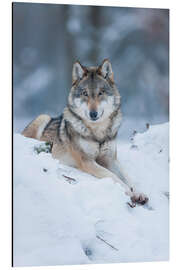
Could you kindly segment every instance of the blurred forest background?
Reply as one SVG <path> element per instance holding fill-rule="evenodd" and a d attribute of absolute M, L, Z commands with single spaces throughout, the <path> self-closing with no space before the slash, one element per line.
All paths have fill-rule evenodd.
<path fill-rule="evenodd" d="M 119 136 L 123 139 L 128 138 L 134 130 L 143 131 L 146 123 L 154 124 L 168 121 L 169 111 L 169 10 L 157 9 L 108 7 L 52 4 L 13 3 L 13 89 L 14 131 L 19 132 L 34 118 L 39 114 L 46 113 L 56 116 L 62 112 L 66 104 L 68 92 L 71 87 L 72 64 L 78 59 L 84 65 L 99 65 L 104 58 L 109 58 L 112 64 L 116 83 L 121 95 L 123 118 L 122 127 L 119 132 Z"/>

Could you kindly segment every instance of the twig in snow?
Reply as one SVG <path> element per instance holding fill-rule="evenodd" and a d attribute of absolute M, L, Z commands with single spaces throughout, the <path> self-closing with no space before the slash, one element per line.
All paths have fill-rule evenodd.
<path fill-rule="evenodd" d="M 132 143 L 134 140 L 134 138 L 137 133 L 137 131 L 135 129 L 132 134 L 132 137 L 130 139 Z"/>
<path fill-rule="evenodd" d="M 109 243 L 98 235 L 96 235 L 96 239 L 97 238 L 109 246 L 113 249 L 117 251 L 120 251 L 118 249 Z"/>
<path fill-rule="evenodd" d="M 148 130 L 150 126 L 150 124 L 148 123 L 146 123 L 146 129 Z"/>
<path fill-rule="evenodd" d="M 63 177 L 67 179 L 67 181 L 71 184 L 73 182 L 77 182 L 77 180 L 68 176 L 64 175 L 62 175 Z"/>
<path fill-rule="evenodd" d="M 133 203 L 127 202 L 128 205 L 132 208 L 136 207 L 136 203 L 132 202 Z"/>
<path fill-rule="evenodd" d="M 129 148 L 134 149 L 138 149 L 138 146 L 134 144 L 134 137 L 136 136 L 137 132 L 138 131 L 134 130 L 131 138 L 130 139 L 131 143 L 131 147 Z"/>

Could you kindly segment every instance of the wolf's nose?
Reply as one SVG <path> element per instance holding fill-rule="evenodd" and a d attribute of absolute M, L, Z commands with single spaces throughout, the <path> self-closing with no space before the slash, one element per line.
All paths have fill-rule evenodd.
<path fill-rule="evenodd" d="M 96 120 L 98 113 L 95 111 L 90 111 L 90 116 L 92 120 Z"/>

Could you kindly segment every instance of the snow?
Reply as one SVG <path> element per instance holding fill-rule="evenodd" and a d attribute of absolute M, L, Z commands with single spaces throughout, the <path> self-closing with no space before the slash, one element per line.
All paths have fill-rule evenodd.
<path fill-rule="evenodd" d="M 168 170 L 169 154 L 169 123 L 152 126 L 145 132 L 136 134 L 130 144 L 118 140 L 118 158 L 139 190 L 147 194 L 150 200 L 147 206 L 137 206 L 131 209 L 127 203 L 129 199 L 124 193 L 120 185 L 107 178 L 103 179 L 98 179 L 76 169 L 62 165 L 56 160 L 52 158 L 50 153 L 41 152 L 39 155 L 34 149 L 43 143 L 32 139 L 26 138 L 19 134 L 14 134 L 14 176 L 13 183 L 14 205 L 13 209 L 14 235 L 14 266 L 36 266 L 76 264 L 108 263 L 169 260 L 169 174 Z"/>

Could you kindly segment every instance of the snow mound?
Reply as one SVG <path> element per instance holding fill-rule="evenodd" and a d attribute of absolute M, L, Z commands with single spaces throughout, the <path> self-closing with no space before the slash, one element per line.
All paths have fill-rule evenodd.
<path fill-rule="evenodd" d="M 127 144 L 118 140 L 118 158 L 139 190 L 147 194 L 150 200 L 148 205 L 131 208 L 126 203 L 130 200 L 124 193 L 120 185 L 115 183 L 110 179 L 98 179 L 73 168 L 62 165 L 56 160 L 52 159 L 51 154 L 45 152 L 37 153 L 36 148 L 44 143 L 32 139 L 26 138 L 18 134 L 14 134 L 14 178 L 13 183 L 14 205 L 14 266 L 34 266 L 102 263 L 150 261 L 168 260 L 169 252 L 169 186 L 168 161 L 169 157 L 168 146 L 169 124 L 165 123 L 160 125 L 152 126 L 147 132 L 135 135 L 131 143 Z"/>

